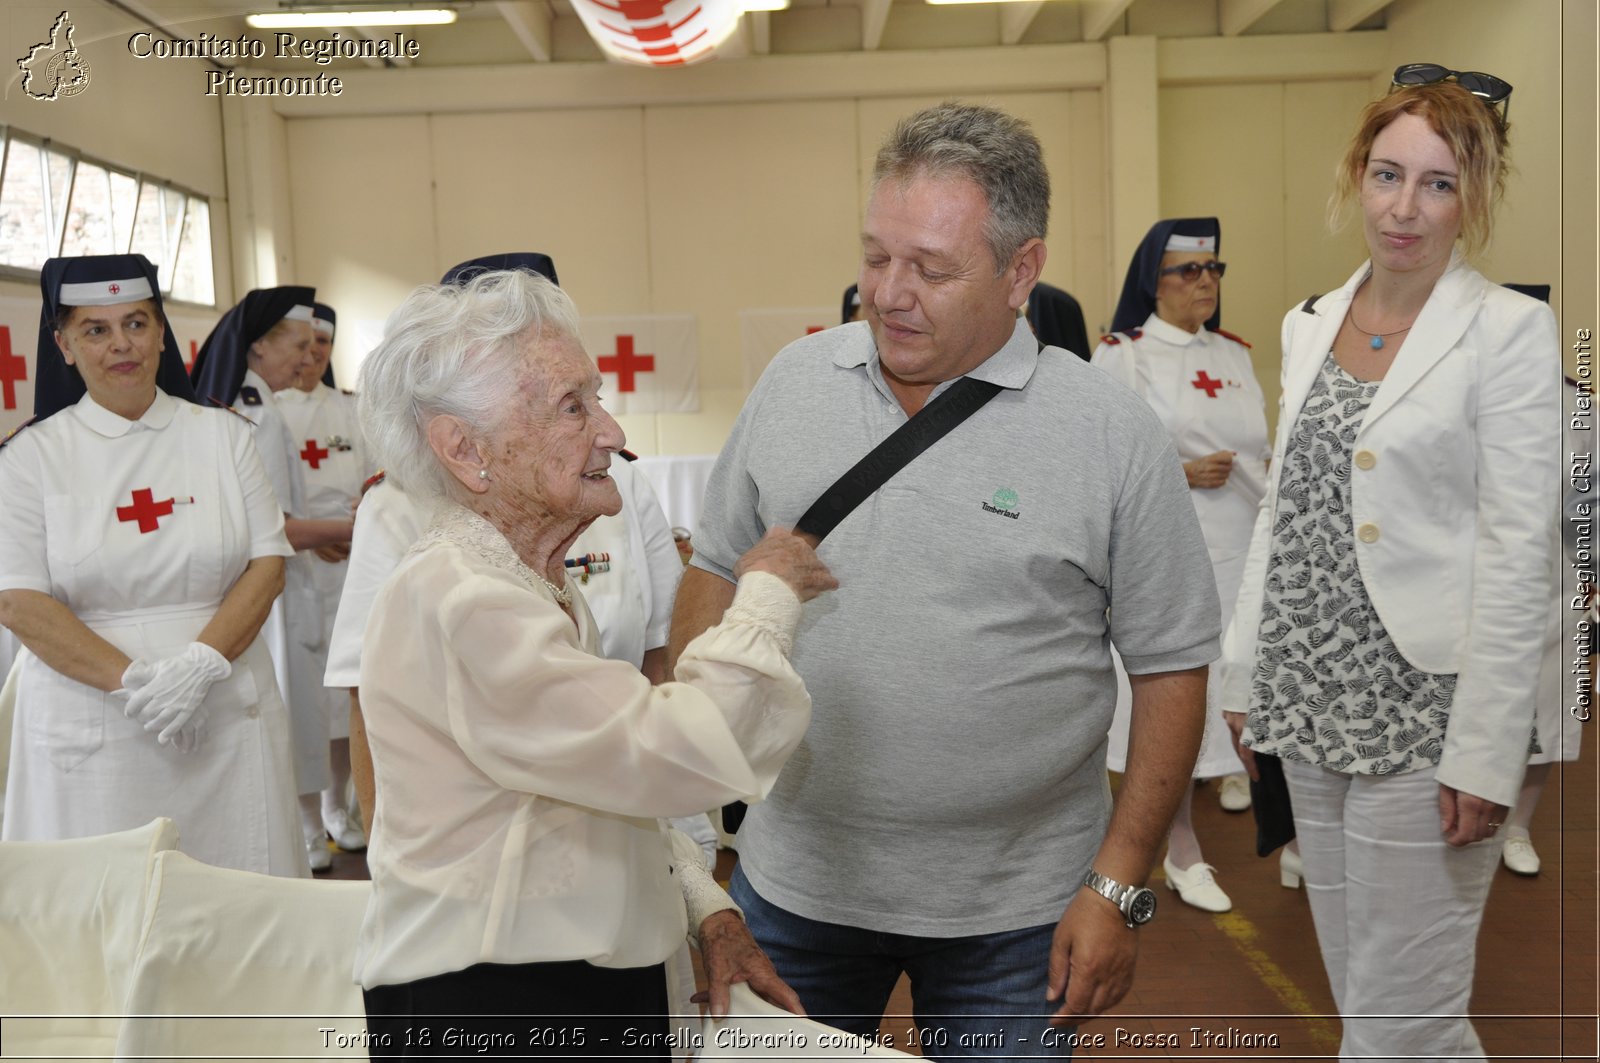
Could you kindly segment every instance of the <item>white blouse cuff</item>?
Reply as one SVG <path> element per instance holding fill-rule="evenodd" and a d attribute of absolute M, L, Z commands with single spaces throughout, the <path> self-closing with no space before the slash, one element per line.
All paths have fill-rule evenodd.
<path fill-rule="evenodd" d="M 764 571 L 746 572 L 740 579 L 733 601 L 724 614 L 722 623 L 751 624 L 769 633 L 779 645 L 782 654 L 786 657 L 791 653 L 794 634 L 802 615 L 802 604 L 795 593 L 780 577 Z"/>
<path fill-rule="evenodd" d="M 704 864 L 704 854 L 699 844 L 677 830 L 668 830 L 674 868 L 686 906 L 689 939 L 698 950 L 699 944 L 698 931 L 705 919 L 720 911 L 731 910 L 743 917 L 743 913 L 725 890 L 720 887 Z"/>

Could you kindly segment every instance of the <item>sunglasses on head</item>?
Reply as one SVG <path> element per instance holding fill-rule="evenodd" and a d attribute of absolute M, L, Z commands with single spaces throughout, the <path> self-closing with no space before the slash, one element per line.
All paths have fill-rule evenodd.
<path fill-rule="evenodd" d="M 1505 103 L 1506 113 L 1509 109 L 1509 99 L 1514 87 L 1498 77 L 1481 72 L 1453 70 L 1442 65 L 1427 63 L 1414 63 L 1400 66 L 1395 70 L 1392 80 L 1393 86 L 1400 87 L 1433 84 L 1453 79 L 1464 88 L 1490 105 Z"/>
<path fill-rule="evenodd" d="M 1212 274 L 1214 279 L 1221 279 L 1225 273 L 1227 266 L 1225 262 L 1214 260 L 1206 263 L 1190 262 L 1163 268 L 1159 270 L 1159 275 L 1164 276 L 1177 274 L 1181 276 L 1184 281 L 1191 283 L 1199 279 L 1203 271 Z"/>

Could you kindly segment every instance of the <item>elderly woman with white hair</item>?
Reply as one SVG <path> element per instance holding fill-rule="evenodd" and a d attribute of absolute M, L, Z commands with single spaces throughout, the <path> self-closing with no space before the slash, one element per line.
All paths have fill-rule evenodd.
<path fill-rule="evenodd" d="M 712 983 L 712 1010 L 726 1012 L 728 983 L 743 980 L 773 1001 L 798 1011 L 798 1001 L 771 969 L 688 840 L 668 833 L 659 819 L 766 794 L 809 722 L 809 697 L 787 659 L 803 602 L 837 584 L 809 546 L 790 532 L 774 532 L 743 556 L 737 598 L 722 623 L 690 644 L 673 682 L 654 687 L 631 665 L 597 656 L 595 623 L 565 572 L 565 553 L 584 527 L 622 504 L 607 471 L 624 435 L 599 402 L 600 375 L 578 340 L 576 310 L 560 288 L 530 272 L 497 271 L 464 285 L 418 288 L 389 319 L 383 341 L 364 363 L 359 411 L 364 429 L 389 475 L 408 493 L 436 505 L 434 521 L 380 592 L 363 642 L 361 695 L 380 799 L 369 854 L 374 893 L 360 935 L 356 974 L 365 989 L 374 1059 L 456 1053 L 464 1043 L 517 1055 L 633 1054 L 664 1059 L 670 1054 L 663 962 L 693 928 Z M 527 1015 L 565 1019 L 530 1027 Z"/>

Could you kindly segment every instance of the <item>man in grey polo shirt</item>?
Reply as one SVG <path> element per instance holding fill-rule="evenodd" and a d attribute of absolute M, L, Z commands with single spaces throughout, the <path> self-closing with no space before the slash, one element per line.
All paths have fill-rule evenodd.
<path fill-rule="evenodd" d="M 815 701 L 812 726 L 766 802 L 752 807 L 743 827 L 733 890 L 755 935 L 812 1014 L 871 1035 L 901 971 L 909 973 L 924 1052 L 931 1056 L 1065 1054 L 1070 1040 L 1045 1030 L 1045 1016 L 1098 1015 L 1131 985 L 1143 885 L 1189 776 L 1203 728 L 1206 665 L 1218 655 L 1219 609 L 1205 547 L 1170 436 L 1135 393 L 1066 351 L 1039 347 L 1018 315 L 1044 264 L 1049 185 L 1037 141 L 1024 123 L 987 108 L 945 104 L 906 118 L 880 150 L 864 226 L 860 285 L 865 320 L 812 335 L 781 351 L 750 396 L 712 474 L 693 562 L 680 587 L 671 640 L 674 651 L 717 620 L 733 595 L 732 563 L 772 525 L 792 525 L 832 482 L 959 376 L 990 380 L 1003 390 L 855 509 L 819 548 L 842 586 L 809 608 L 792 657 Z M 1103 756 L 1116 693 L 1109 648 L 1114 643 L 1133 678 L 1133 731 L 1127 776 L 1113 809 Z M 1108 881 L 1098 893 L 1082 885 L 1091 867 Z"/>

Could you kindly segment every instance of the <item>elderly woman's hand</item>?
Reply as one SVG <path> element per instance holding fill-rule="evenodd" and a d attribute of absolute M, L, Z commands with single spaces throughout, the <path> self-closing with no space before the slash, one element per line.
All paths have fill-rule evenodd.
<path fill-rule="evenodd" d="M 839 584 L 807 540 L 792 530 L 776 527 L 769 530 L 761 540 L 741 557 L 734 567 L 735 578 L 742 577 L 746 572 L 765 571 L 779 577 L 792 589 L 801 602 L 805 602 L 828 590 L 837 588 Z"/>
<path fill-rule="evenodd" d="M 743 981 L 767 1002 L 798 1015 L 806 1014 L 797 995 L 777 974 L 771 962 L 757 944 L 744 922 L 735 911 L 726 909 L 707 917 L 702 923 L 698 933 L 699 946 L 710 989 L 695 994 L 691 999 L 695 1003 L 709 1003 L 711 1015 L 718 1019 L 726 1018 L 730 1005 L 730 985 Z"/>

